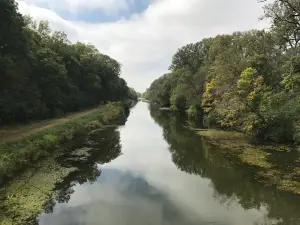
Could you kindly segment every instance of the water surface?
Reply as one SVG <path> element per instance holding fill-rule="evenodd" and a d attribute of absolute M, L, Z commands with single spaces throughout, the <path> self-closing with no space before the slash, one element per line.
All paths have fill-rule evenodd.
<path fill-rule="evenodd" d="M 120 127 L 116 130 L 111 128 L 109 132 L 105 131 L 95 132 L 91 139 L 89 146 L 94 144 L 99 152 L 88 165 L 83 165 L 81 173 L 73 175 L 57 188 L 55 197 L 48 202 L 45 212 L 38 217 L 39 225 L 91 225 L 95 224 L 116 225 L 181 225 L 218 224 L 222 225 L 291 224 L 300 224 L 300 197 L 282 192 L 270 187 L 266 187 L 252 179 L 248 169 L 235 164 L 223 156 L 216 147 L 211 146 L 192 132 L 183 128 L 181 122 L 163 113 L 149 110 L 148 104 L 140 102 L 133 108 L 125 126 Z"/>

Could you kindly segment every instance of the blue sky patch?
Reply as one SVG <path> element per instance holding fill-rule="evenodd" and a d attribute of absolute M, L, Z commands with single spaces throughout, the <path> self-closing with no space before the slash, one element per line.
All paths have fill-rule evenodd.
<path fill-rule="evenodd" d="M 126 19 L 130 18 L 133 14 L 137 14 L 141 13 L 146 10 L 149 5 L 149 0 L 130 0 L 129 2 L 128 0 L 129 8 L 130 9 L 124 9 L 114 13 L 108 12 L 102 9 L 97 9 L 89 10 L 85 9 L 81 11 L 75 12 L 64 10 L 54 10 L 55 12 L 63 18 L 67 20 L 76 21 L 85 21 L 91 23 L 112 22 L 117 21 L 123 18 L 127 18 Z M 44 8 L 48 8 L 48 5 L 40 5 L 39 6 Z"/>

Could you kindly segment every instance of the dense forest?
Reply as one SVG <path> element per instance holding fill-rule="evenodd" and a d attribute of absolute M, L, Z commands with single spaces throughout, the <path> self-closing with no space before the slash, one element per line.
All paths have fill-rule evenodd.
<path fill-rule="evenodd" d="M 134 90 L 128 87 L 124 79 L 120 78 L 121 67 L 119 63 L 115 60 L 106 55 L 102 54 L 92 45 L 78 42 L 74 44 L 70 43 L 65 33 L 51 30 L 47 21 L 43 21 L 39 23 L 34 22 L 30 17 L 21 15 L 18 11 L 17 3 L 13 0 L 0 1 L 0 106 L 0 125 L 14 122 L 22 122 L 58 116 L 64 113 L 79 110 L 101 104 L 110 101 L 121 101 L 127 99 L 136 99 L 137 96 Z"/>
<path fill-rule="evenodd" d="M 196 43 L 189 44 L 179 49 L 173 57 L 170 72 L 155 80 L 145 94 L 150 101 L 160 106 L 169 107 L 176 112 L 187 114 L 190 119 L 199 119 L 204 127 L 211 127 L 236 130 L 244 132 L 250 137 L 275 142 L 300 142 L 300 27 L 300 0 L 276 0 L 271 3 L 264 3 L 264 18 L 271 22 L 271 28 L 267 30 L 253 30 L 246 32 L 236 32 L 230 35 L 220 35 L 210 38 L 206 38 Z"/>

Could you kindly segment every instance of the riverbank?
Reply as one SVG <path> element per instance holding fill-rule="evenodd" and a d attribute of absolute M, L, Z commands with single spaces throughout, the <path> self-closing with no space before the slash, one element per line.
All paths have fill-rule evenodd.
<path fill-rule="evenodd" d="M 88 115 L 95 111 L 99 110 L 100 105 L 99 107 L 93 108 L 86 110 L 74 113 L 71 113 L 61 118 L 49 119 L 44 120 L 30 123 L 26 124 L 22 124 L 6 126 L 0 128 L 0 145 L 13 141 L 19 140 L 23 138 L 27 137 L 35 133 L 46 130 L 64 123 L 68 122 L 68 121 Z"/>
<path fill-rule="evenodd" d="M 218 149 L 219 153 L 226 157 L 228 161 L 238 164 L 242 167 L 248 167 L 249 176 L 254 178 L 257 181 L 267 186 L 273 186 L 284 191 L 295 194 L 300 195 L 300 152 L 298 151 L 292 146 L 268 143 L 259 144 L 257 143 L 251 143 L 244 133 L 233 131 L 210 129 L 198 129 L 193 123 L 189 122 L 187 118 L 181 117 L 173 113 L 173 120 L 178 122 L 187 129 L 193 131 L 205 144 L 214 146 L 214 149 Z M 171 113 L 162 108 L 152 107 L 153 114 L 164 114 L 169 117 Z M 161 116 L 154 116 L 159 118 Z"/>
<path fill-rule="evenodd" d="M 34 134 L 21 140 L 4 144 L 0 146 L 1 152 L 0 158 L 1 162 L 1 181 L 6 183 L 0 189 L 0 215 L 1 225 L 11 225 L 36 224 L 36 217 L 44 210 L 50 212 L 54 206 L 56 201 L 66 201 L 72 192 L 72 182 L 93 182 L 101 173 L 94 162 L 102 163 L 108 162 L 121 154 L 121 148 L 119 142 L 119 134 L 114 130 L 117 125 L 124 124 L 128 116 L 129 110 L 128 105 L 123 103 L 110 103 L 80 117 L 54 127 Z M 66 190 L 57 192 L 60 186 L 67 186 Z"/>
<path fill-rule="evenodd" d="M 0 188 L 0 225 L 19 225 L 38 224 L 37 218 L 44 210 L 47 214 L 52 212 L 55 204 L 59 203 L 68 202 L 73 192 L 73 187 L 76 182 L 82 184 L 86 182 L 93 183 L 101 173 L 100 167 L 98 169 L 97 163 L 101 164 L 109 162 L 121 154 L 121 149 L 118 131 L 112 126 L 106 126 L 88 133 L 83 133 L 75 139 L 68 142 L 62 148 L 55 151 L 50 156 L 36 162 L 35 166 L 28 169 L 20 175 L 6 184 L 5 187 Z"/>
<path fill-rule="evenodd" d="M 238 164 L 242 164 L 251 168 L 252 176 L 258 181 L 268 186 L 274 186 L 281 190 L 300 195 L 300 154 L 291 147 L 283 145 L 258 145 L 250 144 L 242 133 L 236 132 L 217 130 L 191 129 L 196 132 L 202 139 L 217 147 L 224 155 L 226 157 Z"/>
<path fill-rule="evenodd" d="M 247 225 L 260 224 L 286 224 L 297 225 L 299 221 L 300 196 L 283 191 L 264 185 L 253 178 L 253 167 L 236 160 L 216 145 L 212 145 L 205 139 L 197 134 L 198 130 L 185 129 L 186 121 L 172 116 L 166 111 L 149 111 L 148 104 L 141 102 L 131 110 L 132 112 L 125 125 L 120 127 L 109 125 L 82 135 L 66 143 L 63 147 L 63 152 L 59 149 L 43 160 L 39 160 L 33 169 L 29 169 L 7 184 L 0 192 L 6 198 L 1 198 L 0 205 L 0 220 L 3 224 L 26 225 L 32 225 L 75 224 L 79 223 L 88 224 L 121 224 L 124 218 L 132 224 L 139 224 L 147 218 L 150 224 L 154 221 L 169 223 L 170 214 L 177 224 L 197 224 L 210 223 L 241 224 L 245 220 Z M 143 215 L 138 218 L 131 215 Z M 237 139 L 233 134 L 232 140 Z"/>
<path fill-rule="evenodd" d="M 33 166 L 37 161 L 50 155 L 56 150 L 61 148 L 65 143 L 77 138 L 79 136 L 83 134 L 102 127 L 102 126 L 116 122 L 121 118 L 121 121 L 125 119 L 128 112 L 128 106 L 126 106 L 122 103 L 110 103 L 97 109 L 92 110 L 78 117 L 70 118 L 67 122 L 61 123 L 48 129 L 41 130 L 23 138 L 18 140 L 5 143 L 0 145 L 0 184 L 1 184 L 13 177 L 25 168 Z"/>

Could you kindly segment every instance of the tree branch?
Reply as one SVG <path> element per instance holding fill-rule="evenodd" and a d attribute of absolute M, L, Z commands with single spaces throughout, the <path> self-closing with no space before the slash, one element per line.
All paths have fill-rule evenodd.
<path fill-rule="evenodd" d="M 288 4 L 288 5 L 292 10 L 296 12 L 299 11 L 299 10 L 294 7 L 292 3 L 289 2 L 289 0 L 280 0 L 278 1 L 284 3 Z"/>

